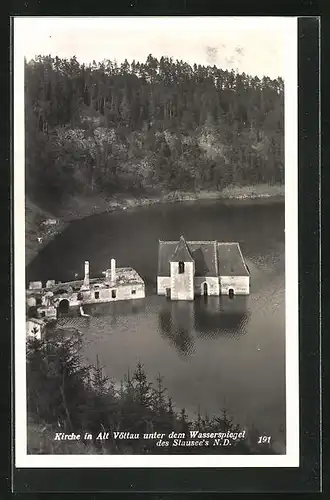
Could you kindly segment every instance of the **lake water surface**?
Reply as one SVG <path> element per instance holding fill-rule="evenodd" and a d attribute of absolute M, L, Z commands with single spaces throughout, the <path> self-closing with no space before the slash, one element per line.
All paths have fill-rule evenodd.
<path fill-rule="evenodd" d="M 88 311 L 92 318 L 73 317 L 60 319 L 60 325 L 74 326 L 84 333 L 86 340 L 86 358 L 95 364 L 97 354 L 108 376 L 119 382 L 130 368 L 132 373 L 138 359 L 142 362 L 150 379 L 154 380 L 159 372 L 164 378 L 164 384 L 178 409 L 185 407 L 190 415 L 196 414 L 199 405 L 202 412 L 219 413 L 223 406 L 240 426 L 255 426 L 259 431 L 270 434 L 283 453 L 285 444 L 285 308 L 284 269 L 284 203 L 267 201 L 235 202 L 204 201 L 200 202 L 161 205 L 99 215 L 75 222 L 45 248 L 27 268 L 27 280 L 73 280 L 76 273 L 83 277 L 84 260 L 90 260 L 90 276 L 99 275 L 108 267 L 112 257 L 116 258 L 118 266 L 130 266 L 136 269 L 146 282 L 146 299 L 93 306 Z M 251 273 L 251 293 L 249 297 L 235 297 L 232 301 L 227 297 L 198 298 L 193 302 L 172 302 L 155 295 L 156 287 L 158 240 L 178 239 L 182 233 L 189 240 L 238 241 Z"/>

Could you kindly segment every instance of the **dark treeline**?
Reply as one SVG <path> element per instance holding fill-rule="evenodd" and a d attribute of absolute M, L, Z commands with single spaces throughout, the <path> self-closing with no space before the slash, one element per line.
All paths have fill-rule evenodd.
<path fill-rule="evenodd" d="M 110 61 L 88 65 L 80 64 L 76 58 L 64 59 L 39 56 L 25 64 L 26 156 L 27 190 L 32 195 L 44 190 L 54 198 L 65 194 L 98 192 L 106 194 L 128 190 L 133 191 L 220 189 L 232 184 L 247 185 L 283 183 L 283 152 L 284 148 L 283 117 L 284 84 L 282 79 L 260 78 L 208 66 L 193 65 L 163 57 L 158 60 L 150 54 L 145 63 L 126 61 L 119 65 Z"/>
<path fill-rule="evenodd" d="M 194 420 L 189 420 L 184 408 L 177 412 L 164 386 L 162 378 L 159 374 L 154 384 L 149 381 L 142 364 L 138 363 L 134 372 L 126 375 L 125 379 L 117 387 L 104 373 L 97 359 L 96 366 L 87 366 L 82 355 L 83 339 L 78 331 L 65 331 L 52 328 L 43 340 L 32 338 L 27 341 L 27 401 L 29 421 L 28 428 L 28 453 L 146 453 L 244 453 L 273 453 L 268 444 L 252 449 L 247 440 L 237 440 L 236 444 L 229 447 L 219 447 L 199 448 L 173 447 L 155 448 L 156 441 L 140 439 L 134 440 L 116 440 L 112 438 L 112 432 L 151 433 L 155 432 L 164 433 L 176 432 L 187 433 L 191 430 L 226 432 L 239 432 L 240 428 L 227 415 L 224 409 L 219 416 L 210 417 L 199 413 Z M 82 441 L 78 443 L 54 441 L 55 432 L 76 433 L 83 435 L 87 432 L 93 434 L 93 440 Z M 110 439 L 105 441 L 95 440 L 99 432 L 110 432 Z M 33 439 L 32 429 L 38 428 L 37 439 Z"/>

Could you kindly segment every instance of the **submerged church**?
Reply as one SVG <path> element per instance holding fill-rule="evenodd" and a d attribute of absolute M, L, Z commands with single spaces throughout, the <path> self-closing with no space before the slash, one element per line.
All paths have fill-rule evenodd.
<path fill-rule="evenodd" d="M 218 296 L 225 294 L 231 296 L 236 295 L 248 295 L 250 291 L 250 274 L 242 254 L 239 243 L 235 242 L 231 243 L 212 241 L 186 241 L 182 235 L 179 241 L 159 241 L 157 288 L 158 295 L 164 295 L 173 300 L 193 300 L 195 296 L 200 295 Z"/>

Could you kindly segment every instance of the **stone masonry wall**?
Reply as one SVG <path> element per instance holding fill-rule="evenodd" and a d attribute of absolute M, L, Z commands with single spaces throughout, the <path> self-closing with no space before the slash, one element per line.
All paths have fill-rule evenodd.
<path fill-rule="evenodd" d="M 166 295 L 166 290 L 167 288 L 171 288 L 171 278 L 169 277 L 157 277 L 157 294 L 160 295 Z"/>
<path fill-rule="evenodd" d="M 207 283 L 208 289 L 208 295 L 213 296 L 218 296 L 220 292 L 219 282 L 219 278 L 217 277 L 195 277 L 194 282 L 194 289 L 195 295 L 203 295 L 204 292 L 203 287 L 204 283 Z"/>
<path fill-rule="evenodd" d="M 97 288 L 82 292 L 82 299 L 78 298 L 79 296 L 79 292 L 72 294 L 70 298 L 70 306 L 78 306 L 82 304 L 89 304 L 109 302 L 121 300 L 132 300 L 141 298 L 145 298 L 145 286 L 142 284 L 137 284 L 135 285 L 122 285 L 118 287 L 108 288 Z M 116 297 L 112 297 L 112 291 L 115 289 Z M 95 293 L 99 294 L 98 298 L 95 297 Z"/>
<path fill-rule="evenodd" d="M 208 295 L 213 296 L 224 295 L 228 295 L 230 287 L 234 290 L 234 295 L 248 295 L 250 292 L 250 276 L 244 276 L 240 277 L 234 276 L 223 276 L 219 278 L 215 277 L 194 277 L 193 281 L 194 285 L 193 290 L 194 291 L 193 295 L 196 296 L 203 294 L 203 285 L 206 281 L 208 285 Z M 157 295 L 166 295 L 166 289 L 171 288 L 171 297 L 176 298 L 179 294 L 184 297 L 187 296 L 191 297 L 191 293 L 190 284 L 186 290 L 187 282 L 191 282 L 187 280 L 187 276 L 181 275 L 177 276 L 176 272 L 174 284 L 175 288 L 173 293 L 172 288 L 173 284 L 170 277 L 157 277 Z M 177 266 L 177 263 L 172 263 L 176 266 Z M 181 279 L 180 280 L 181 276 L 185 278 Z M 193 300 L 189 298 L 188 300 Z"/>
<path fill-rule="evenodd" d="M 186 262 L 184 272 L 185 273 L 179 274 L 179 267 L 178 262 L 170 262 L 171 276 L 171 300 L 194 300 L 194 262 Z"/>
<path fill-rule="evenodd" d="M 250 276 L 221 276 L 219 280 L 220 282 L 220 290 L 221 294 L 228 295 L 230 289 L 234 289 L 234 294 L 239 295 L 248 295 L 250 291 Z"/>

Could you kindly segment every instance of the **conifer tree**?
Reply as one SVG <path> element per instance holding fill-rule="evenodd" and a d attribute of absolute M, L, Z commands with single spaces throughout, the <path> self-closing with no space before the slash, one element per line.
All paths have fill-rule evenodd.
<path fill-rule="evenodd" d="M 157 383 L 156 388 L 152 389 L 153 398 L 152 396 L 152 404 L 154 411 L 159 415 L 163 415 L 166 411 L 166 394 L 167 390 L 163 385 L 163 377 L 162 377 L 159 372 L 156 378 Z"/>
<path fill-rule="evenodd" d="M 108 194 L 125 189 L 141 190 L 139 162 L 131 169 L 127 169 L 127 146 L 131 134 L 139 134 L 140 140 L 139 158 L 148 158 L 152 155 L 161 168 L 155 169 L 152 180 L 153 190 L 194 189 L 221 189 L 231 184 L 284 183 L 284 81 L 280 78 L 273 80 L 266 76 L 261 78 L 209 66 L 192 65 L 162 56 L 159 61 L 150 54 L 146 62 L 126 61 L 119 68 L 116 61 L 105 61 L 88 65 L 80 64 L 76 58 L 65 59 L 40 56 L 25 63 L 26 159 L 27 192 L 32 197 L 57 200 L 78 191 Z M 118 152 L 113 147 L 106 150 L 103 159 L 95 163 L 93 171 L 81 165 L 89 165 L 90 147 L 88 137 L 78 142 L 68 138 L 66 147 L 58 138 L 65 132 L 90 129 L 92 133 L 101 126 L 110 127 L 115 133 Z M 170 132 L 176 140 L 176 147 L 170 147 L 170 154 L 165 154 L 168 148 L 156 147 L 155 135 L 165 130 Z M 206 149 L 202 140 L 206 125 L 211 145 Z M 117 175 L 115 180 L 111 172 L 115 163 Z M 192 141 L 188 148 L 187 138 Z"/>
<path fill-rule="evenodd" d="M 152 384 L 147 379 L 145 371 L 141 362 L 139 361 L 134 372 L 133 377 L 134 389 L 136 396 L 136 400 L 138 404 L 146 408 L 150 407 L 152 395 L 151 388 Z"/>
<path fill-rule="evenodd" d="M 202 415 L 199 407 L 197 420 L 190 422 L 184 407 L 177 416 L 171 397 L 166 398 L 162 376 L 158 374 L 155 387 L 149 382 L 142 363 L 138 363 L 132 377 L 129 369 L 117 392 L 104 372 L 97 357 L 95 366 L 86 365 L 82 355 L 82 335 L 75 330 L 67 331 L 53 329 L 42 340 L 32 337 L 27 341 L 27 394 L 29 423 L 28 428 L 29 449 L 35 450 L 36 446 L 32 431 L 33 427 L 47 429 L 52 436 L 56 432 L 90 432 L 94 435 L 94 441 L 82 442 L 79 448 L 72 445 L 60 446 L 55 449 L 43 434 L 42 451 L 50 453 L 138 453 L 155 452 L 153 440 L 146 442 L 142 440 L 125 441 L 113 439 L 113 432 L 120 431 L 137 433 L 170 432 L 185 432 L 187 436 L 190 429 L 197 429 L 203 431 L 240 432 L 241 428 L 228 417 L 226 410 L 222 410 L 221 415 L 210 418 L 208 414 Z M 233 446 L 221 448 L 221 453 L 273 453 L 271 443 L 259 448 L 255 446 L 255 435 L 261 435 L 252 429 L 248 434 L 252 439 L 252 444 L 247 440 L 238 440 Z M 95 438 L 100 431 L 110 433 L 112 438 L 101 444 Z M 187 451 L 183 448 L 172 448 L 170 453 L 183 453 Z M 206 453 L 220 453 L 212 447 L 202 451 Z"/>

